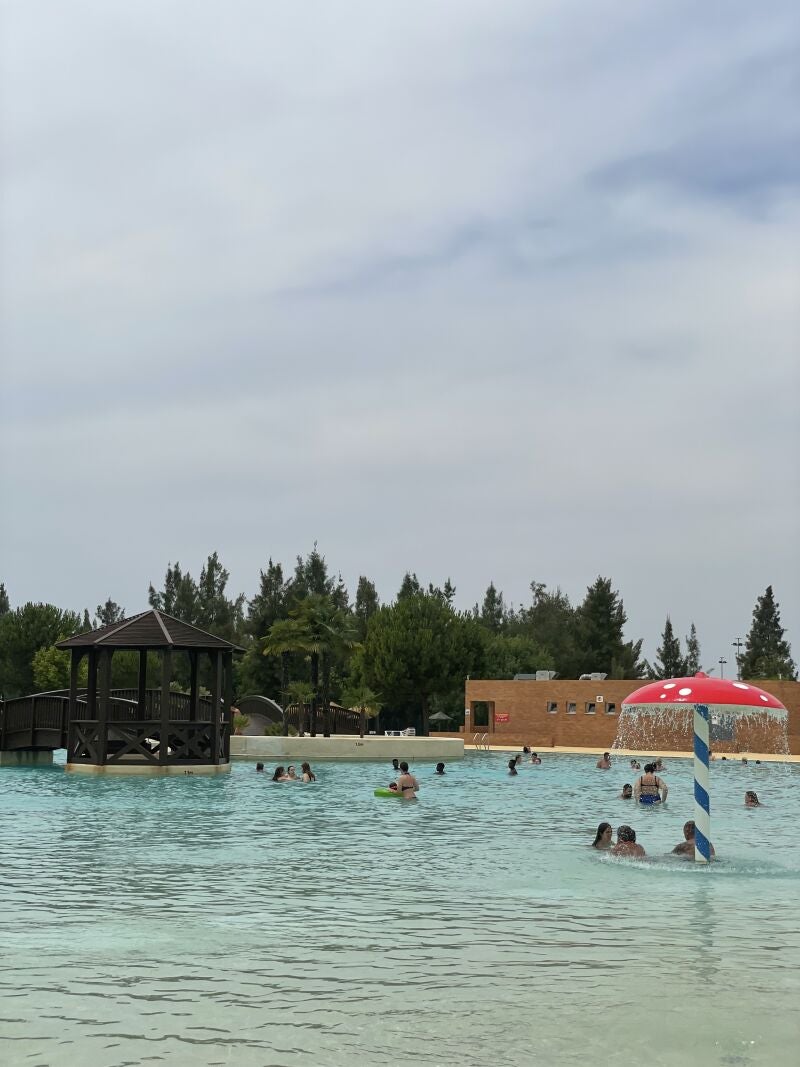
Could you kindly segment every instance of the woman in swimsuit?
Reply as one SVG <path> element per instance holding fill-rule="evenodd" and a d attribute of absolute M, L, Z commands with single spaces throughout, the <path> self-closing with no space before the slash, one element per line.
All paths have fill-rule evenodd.
<path fill-rule="evenodd" d="M 634 797 L 640 804 L 651 805 L 666 801 L 668 792 L 666 783 L 655 774 L 655 764 L 651 763 L 645 765 L 644 772 L 638 779 L 634 787 Z"/>
<path fill-rule="evenodd" d="M 399 767 L 401 772 L 396 783 L 398 788 L 405 799 L 416 799 L 416 794 L 419 789 L 419 785 L 417 779 L 409 771 L 409 767 L 407 761 L 401 761 Z"/>
<path fill-rule="evenodd" d="M 599 850 L 603 850 L 611 848 L 613 843 L 612 840 L 613 830 L 611 824 L 607 822 L 601 822 L 598 827 L 596 836 L 594 841 L 592 847 Z"/>

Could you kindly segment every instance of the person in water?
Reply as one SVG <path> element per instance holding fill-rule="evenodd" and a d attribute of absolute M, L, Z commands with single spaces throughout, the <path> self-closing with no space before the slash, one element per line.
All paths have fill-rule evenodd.
<path fill-rule="evenodd" d="M 606 770 L 611 768 L 610 753 L 607 751 L 603 753 L 602 758 L 598 760 L 596 764 L 596 768 Z"/>
<path fill-rule="evenodd" d="M 643 774 L 638 778 L 633 791 L 634 797 L 640 804 L 647 805 L 656 804 L 667 801 L 668 789 L 666 783 L 655 774 L 655 764 L 650 763 L 645 765 Z"/>
<path fill-rule="evenodd" d="M 632 799 L 633 793 L 633 789 L 632 785 L 627 783 L 623 785 L 623 788 L 619 798 L 626 799 Z"/>
<path fill-rule="evenodd" d="M 630 768 L 633 770 L 641 770 L 641 765 L 635 758 L 630 760 Z"/>
<path fill-rule="evenodd" d="M 695 849 L 695 820 L 689 820 L 683 826 L 684 841 L 679 843 L 672 851 L 675 854 L 688 856 L 693 858 Z M 712 857 L 716 854 L 712 843 L 710 846 L 710 853 Z"/>
<path fill-rule="evenodd" d="M 610 849 L 612 846 L 613 829 L 610 823 L 604 821 L 599 824 L 595 839 L 592 844 L 593 848 L 600 850 Z"/>
<path fill-rule="evenodd" d="M 296 773 L 294 765 L 288 765 L 287 772 L 285 778 L 282 780 L 293 781 L 297 781 L 299 780 Z"/>
<path fill-rule="evenodd" d="M 419 784 L 416 778 L 409 771 L 409 764 L 405 761 L 401 761 L 399 766 L 400 774 L 396 783 L 404 798 L 409 799 L 414 799 L 419 788 Z"/>
<path fill-rule="evenodd" d="M 529 746 L 525 745 L 524 747 L 523 745 L 522 753 L 525 754 L 529 754 L 530 750 Z"/>
<path fill-rule="evenodd" d="M 541 759 L 536 752 L 532 752 L 530 758 L 530 764 L 541 764 L 542 760 Z"/>
<path fill-rule="evenodd" d="M 658 758 L 654 763 L 654 771 L 663 771 L 664 767 L 661 758 Z"/>
<path fill-rule="evenodd" d="M 400 767 L 400 763 L 398 759 L 393 757 L 392 762 L 392 766 L 394 771 L 399 771 Z"/>
<path fill-rule="evenodd" d="M 302 780 L 305 783 L 316 781 L 316 777 L 311 769 L 309 762 L 304 762 L 301 764 Z"/>
<path fill-rule="evenodd" d="M 264 771 L 264 766 L 263 762 L 258 762 L 256 765 L 256 772 L 261 773 L 265 772 Z"/>
<path fill-rule="evenodd" d="M 271 779 L 273 782 L 277 782 L 285 780 L 285 770 L 283 766 L 278 766 L 275 771 Z"/>
<path fill-rule="evenodd" d="M 749 808 L 761 806 L 761 803 L 755 791 L 748 790 L 745 794 L 745 807 L 749 807 Z"/>
<path fill-rule="evenodd" d="M 636 833 L 634 829 L 627 825 L 623 825 L 618 828 L 617 835 L 617 843 L 612 847 L 611 854 L 636 858 L 643 858 L 646 854 L 644 848 L 640 845 L 636 843 Z"/>
<path fill-rule="evenodd" d="M 440 775 L 445 775 L 445 762 L 438 762 L 435 770 L 435 774 Z"/>
<path fill-rule="evenodd" d="M 512 759 L 508 761 L 508 773 L 510 776 L 514 776 L 518 775 L 516 760 Z"/>

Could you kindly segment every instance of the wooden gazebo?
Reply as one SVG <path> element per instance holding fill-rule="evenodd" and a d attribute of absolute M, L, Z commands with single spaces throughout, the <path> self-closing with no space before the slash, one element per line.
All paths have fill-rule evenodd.
<path fill-rule="evenodd" d="M 238 646 L 152 608 L 133 617 L 58 642 L 57 647 L 71 652 L 71 662 L 67 735 L 67 769 L 95 772 L 146 773 L 215 773 L 230 769 L 231 706 L 233 697 L 232 658 Z M 111 689 L 113 654 L 124 650 L 138 653 L 138 688 L 123 695 Z M 171 691 L 174 654 L 189 655 L 189 693 Z M 160 688 L 147 689 L 148 655 L 152 651 L 160 657 Z M 206 654 L 210 661 L 210 698 L 200 697 L 199 677 L 201 658 Z M 88 681 L 84 691 L 79 686 L 79 667 L 84 657 L 88 658 Z"/>

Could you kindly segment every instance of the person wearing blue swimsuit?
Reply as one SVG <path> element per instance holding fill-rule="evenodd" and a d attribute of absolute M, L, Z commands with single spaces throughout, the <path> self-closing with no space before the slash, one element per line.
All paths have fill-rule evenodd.
<path fill-rule="evenodd" d="M 638 778 L 633 790 L 634 798 L 639 804 L 646 805 L 658 804 L 667 801 L 668 789 L 666 783 L 655 774 L 655 764 L 650 763 L 645 765 L 643 774 Z"/>

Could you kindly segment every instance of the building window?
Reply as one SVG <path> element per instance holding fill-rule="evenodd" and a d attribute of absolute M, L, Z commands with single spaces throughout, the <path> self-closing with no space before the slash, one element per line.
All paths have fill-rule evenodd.
<path fill-rule="evenodd" d="M 585 710 L 586 710 L 586 714 L 593 715 L 596 713 L 596 702 L 587 702 Z"/>
<path fill-rule="evenodd" d="M 557 713 L 558 709 L 558 703 L 554 701 L 547 701 L 547 710 L 548 714 L 553 714 Z"/>
<path fill-rule="evenodd" d="M 605 710 L 607 715 L 616 715 L 616 704 L 613 702 L 606 704 L 606 708 Z"/>
<path fill-rule="evenodd" d="M 576 715 L 577 706 L 575 702 L 567 702 L 566 713 L 570 715 Z"/>

